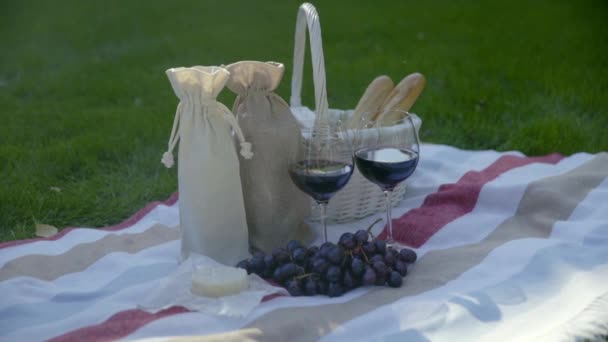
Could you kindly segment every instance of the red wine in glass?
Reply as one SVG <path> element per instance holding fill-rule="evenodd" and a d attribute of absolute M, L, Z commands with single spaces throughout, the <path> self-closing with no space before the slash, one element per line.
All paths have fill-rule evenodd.
<path fill-rule="evenodd" d="M 337 161 L 323 160 L 304 160 L 292 165 L 289 169 L 289 173 L 294 184 L 301 190 L 309 195 L 317 202 L 328 202 L 332 196 L 346 185 L 354 169 L 352 164 Z"/>
<path fill-rule="evenodd" d="M 363 123 L 357 131 L 356 148 L 354 155 L 355 162 L 360 172 L 365 178 L 378 186 L 385 194 L 387 224 L 387 244 L 398 250 L 402 247 L 393 237 L 393 231 L 391 210 L 392 204 L 391 200 L 392 192 L 396 186 L 410 177 L 416 169 L 419 160 L 420 142 L 412 115 L 406 112 L 398 110 L 389 110 L 381 113 L 379 120 L 371 120 Z"/>
<path fill-rule="evenodd" d="M 418 153 L 408 149 L 402 149 L 391 147 L 374 147 L 370 148 L 364 148 L 355 152 L 355 160 L 361 174 L 370 181 L 380 187 L 383 191 L 392 190 L 401 182 L 407 179 L 414 171 L 418 163 Z"/>
<path fill-rule="evenodd" d="M 320 208 L 320 221 L 323 231 L 323 238 L 327 243 L 327 233 L 326 214 L 328 203 L 335 194 L 346 186 L 354 170 L 354 166 L 352 144 L 350 135 L 343 129 L 340 120 L 332 125 L 324 120 L 318 116 L 313 122 L 300 122 L 300 135 L 297 149 L 292 149 L 289 155 L 288 172 L 292 181 L 299 189 L 313 198 Z"/>

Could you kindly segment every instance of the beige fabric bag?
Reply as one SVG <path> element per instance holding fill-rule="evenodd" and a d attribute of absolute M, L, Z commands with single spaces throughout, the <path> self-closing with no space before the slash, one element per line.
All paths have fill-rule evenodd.
<path fill-rule="evenodd" d="M 166 72 L 175 93 L 180 100 L 177 110 L 167 152 L 163 156 L 162 161 L 168 168 L 173 165 L 172 151 L 179 139 L 178 169 L 181 251 L 182 258 L 186 259 L 192 252 L 205 255 L 227 265 L 233 265 L 248 256 L 248 236 L 239 170 L 239 164 L 234 145 L 231 127 L 241 143 L 241 155 L 246 158 L 252 157 L 251 145 L 244 140 L 235 118 L 228 108 L 216 101 L 216 97 L 224 87 L 230 73 L 225 68 L 196 66 L 191 68 L 172 68 Z"/>
<path fill-rule="evenodd" d="M 245 160 L 240 163 L 241 176 L 251 246 L 269 253 L 275 248 L 284 246 L 291 238 L 307 243 L 313 238 L 312 230 L 303 220 L 310 215 L 310 199 L 295 187 L 288 174 L 288 160 L 290 151 L 297 149 L 300 130 L 288 104 L 274 92 L 280 82 L 284 72 L 284 67 L 281 63 L 267 62 L 244 61 L 232 64 L 226 67 L 231 74 L 227 87 L 238 95 L 233 107 L 244 136 L 254 147 L 255 156 L 250 160 Z"/>

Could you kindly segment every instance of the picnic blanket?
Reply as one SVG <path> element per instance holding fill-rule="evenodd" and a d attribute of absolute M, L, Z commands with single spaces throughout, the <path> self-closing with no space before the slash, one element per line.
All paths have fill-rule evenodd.
<path fill-rule="evenodd" d="M 153 314 L 138 309 L 138 303 L 161 280 L 177 268 L 179 255 L 177 194 L 162 203 L 152 203 L 120 225 L 103 229 L 68 229 L 51 238 L 9 242 L 0 245 L 0 341 L 101 341 L 121 339 L 186 340 L 183 336 L 200 336 L 201 340 L 328 341 L 390 340 L 401 341 L 537 341 L 570 340 L 576 336 L 592 337 L 608 331 L 608 153 L 527 157 L 518 152 L 466 151 L 443 145 L 423 144 L 419 167 L 409 181 L 406 198 L 394 210 L 396 238 L 416 248 L 419 258 L 407 275 L 401 288 L 375 287 L 360 288 L 336 298 L 280 296 L 266 299 L 246 317 L 225 317 L 189 311 L 182 307 L 172 307 Z M 343 232 L 365 227 L 381 214 L 357 222 L 329 227 L 330 239 L 336 239 Z"/>

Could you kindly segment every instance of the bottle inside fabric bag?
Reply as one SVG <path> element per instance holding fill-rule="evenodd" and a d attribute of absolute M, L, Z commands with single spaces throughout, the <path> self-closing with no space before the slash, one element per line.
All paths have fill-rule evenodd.
<path fill-rule="evenodd" d="M 234 104 L 233 109 L 244 136 L 254 147 L 255 156 L 251 159 L 241 161 L 240 169 L 251 247 L 270 253 L 275 248 L 285 246 L 288 241 L 293 239 L 308 243 L 313 237 L 312 230 L 304 221 L 310 214 L 310 199 L 295 187 L 288 174 L 288 160 L 290 153 L 298 148 L 300 130 L 288 104 L 274 92 L 280 82 L 284 72 L 284 67 L 281 63 L 267 62 L 243 61 L 226 66 L 231 75 L 226 87 L 238 95 Z"/>
<path fill-rule="evenodd" d="M 238 139 L 240 155 L 244 158 L 252 158 L 251 145 L 244 138 L 234 116 L 227 107 L 217 101 L 216 97 L 224 87 L 230 75 L 225 68 L 196 66 L 188 68 L 173 68 L 166 71 L 173 89 L 179 100 L 167 152 L 163 154 L 162 162 L 167 167 L 174 165 L 172 152 L 179 140 L 178 165 L 179 208 L 180 213 L 181 253 L 182 260 L 186 259 L 192 252 L 208 256 L 224 264 L 232 266 L 248 256 L 248 233 L 239 170 L 239 161 L 233 140 L 232 131 Z"/>

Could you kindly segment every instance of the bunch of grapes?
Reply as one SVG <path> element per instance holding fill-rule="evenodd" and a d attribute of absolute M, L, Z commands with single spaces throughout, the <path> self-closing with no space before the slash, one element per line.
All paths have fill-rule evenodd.
<path fill-rule="evenodd" d="M 311 296 L 319 294 L 335 297 L 340 296 L 352 289 L 362 286 L 381 286 L 400 287 L 407 272 L 408 265 L 416 261 L 417 255 L 413 250 L 405 248 L 399 251 L 387 246 L 385 241 L 378 239 L 369 239 L 369 233 L 365 230 L 360 230 L 355 233 L 344 233 L 340 238 L 338 244 L 327 242 L 319 246 L 304 247 L 299 241 L 293 240 L 289 242 L 285 248 L 277 248 L 270 254 L 256 252 L 252 258 L 241 261 L 236 266 L 267 279 L 283 285 L 292 296 Z"/>

